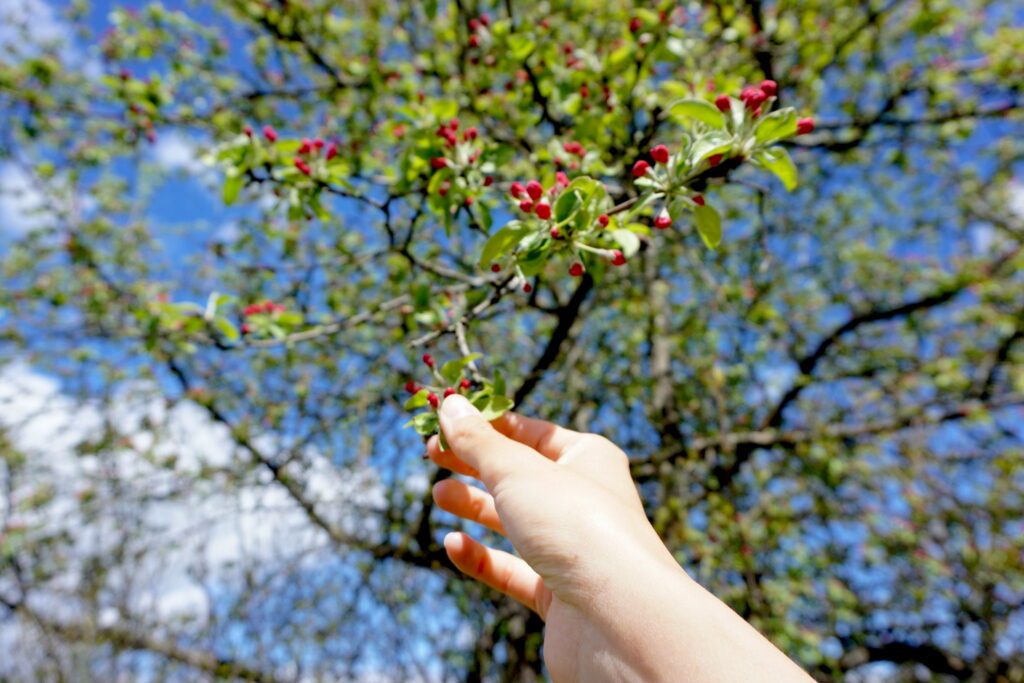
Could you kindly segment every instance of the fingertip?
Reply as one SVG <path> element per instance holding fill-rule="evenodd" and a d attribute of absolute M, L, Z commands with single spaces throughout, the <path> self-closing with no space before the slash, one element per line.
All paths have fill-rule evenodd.
<path fill-rule="evenodd" d="M 466 546 L 464 535 L 462 532 L 449 532 L 444 538 L 443 543 L 445 548 L 449 555 L 453 557 L 461 554 Z"/>

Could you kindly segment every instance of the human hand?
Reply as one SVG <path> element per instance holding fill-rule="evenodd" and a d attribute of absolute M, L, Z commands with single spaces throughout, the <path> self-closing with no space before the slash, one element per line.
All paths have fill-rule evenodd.
<path fill-rule="evenodd" d="M 763 679 L 767 676 L 806 679 L 806 675 L 732 611 L 700 587 L 683 572 L 650 525 L 630 475 L 627 456 L 607 439 L 510 413 L 490 424 L 465 398 L 453 394 L 442 403 L 439 421 L 451 450 L 442 451 L 435 436 L 428 443 L 428 454 L 438 465 L 483 481 L 486 491 L 450 478 L 436 484 L 433 494 L 439 507 L 460 517 L 476 522 L 508 537 L 520 557 L 481 544 L 460 532 L 445 537 L 447 554 L 460 570 L 528 606 L 546 621 L 544 658 L 553 680 L 694 680 Z M 749 666 L 734 661 L 738 650 L 751 660 Z"/>

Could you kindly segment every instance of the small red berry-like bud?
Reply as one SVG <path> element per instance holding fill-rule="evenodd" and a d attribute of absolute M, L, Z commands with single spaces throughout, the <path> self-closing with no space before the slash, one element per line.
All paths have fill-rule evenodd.
<path fill-rule="evenodd" d="M 269 125 L 265 125 L 262 131 L 265 138 L 270 142 L 275 142 L 278 137 L 276 132 L 273 127 Z"/>
<path fill-rule="evenodd" d="M 643 160 L 638 160 L 634 165 L 632 169 L 632 174 L 634 178 L 638 178 L 642 177 L 646 175 L 650 167 L 648 163 Z"/>
<path fill-rule="evenodd" d="M 311 175 L 312 170 L 308 163 L 302 159 L 298 158 L 294 158 L 293 162 L 296 168 L 302 173 L 306 175 Z"/>
<path fill-rule="evenodd" d="M 262 304 L 250 304 L 243 309 L 243 316 L 249 316 L 261 313 L 262 311 Z"/>
<path fill-rule="evenodd" d="M 325 141 L 317 136 L 312 142 L 314 148 L 318 151 L 322 149 L 325 145 Z"/>
<path fill-rule="evenodd" d="M 439 196 L 443 197 L 447 195 L 450 185 L 448 182 L 444 182 L 439 186 L 437 191 Z"/>
<path fill-rule="evenodd" d="M 657 229 L 666 229 L 671 226 L 672 220 L 666 209 L 662 209 L 662 210 L 655 219 L 654 224 Z"/>
<path fill-rule="evenodd" d="M 492 185 L 494 181 L 494 180 L 493 176 L 486 176 L 483 181 L 483 183 L 484 187 L 488 187 Z"/>
<path fill-rule="evenodd" d="M 475 18 L 470 18 L 468 22 L 468 26 L 470 30 L 474 32 L 480 29 L 480 23 L 479 19 Z"/>
<path fill-rule="evenodd" d="M 436 170 L 444 168 L 448 166 L 448 160 L 443 157 L 432 157 L 430 161 L 431 167 Z"/>
<path fill-rule="evenodd" d="M 454 388 L 450 387 L 449 387 L 445 389 L 443 393 L 443 397 L 446 398 L 452 395 L 457 393 L 457 392 Z"/>
<path fill-rule="evenodd" d="M 517 181 L 512 183 L 510 189 L 510 193 L 514 198 L 519 199 L 525 191 L 525 189 L 521 183 Z"/>
<path fill-rule="evenodd" d="M 526 186 L 526 191 L 532 200 L 537 201 L 540 199 L 544 192 L 542 185 L 537 180 L 530 180 Z"/>
<path fill-rule="evenodd" d="M 472 382 L 468 378 L 464 378 L 460 381 L 459 385 L 461 389 L 467 389 L 471 388 Z"/>
<path fill-rule="evenodd" d="M 520 210 L 526 213 L 531 213 L 533 209 L 533 202 L 527 198 L 525 198 L 520 201 L 519 206 Z"/>
<path fill-rule="evenodd" d="M 586 85 L 582 85 L 580 88 L 580 94 L 581 98 L 587 98 L 589 94 L 589 90 Z"/>
<path fill-rule="evenodd" d="M 338 152 L 337 144 L 332 143 L 326 148 L 325 158 L 329 161 L 337 156 Z"/>
<path fill-rule="evenodd" d="M 475 201 L 475 197 L 469 196 L 464 199 L 464 203 L 467 207 L 473 205 Z"/>
<path fill-rule="evenodd" d="M 641 29 L 643 24 L 641 19 L 639 17 L 635 17 L 630 20 L 629 27 L 630 32 L 635 34 Z"/>
<path fill-rule="evenodd" d="M 667 164 L 669 160 L 669 151 L 665 145 L 656 145 L 650 152 L 652 157 L 656 163 L 663 164 Z"/>
<path fill-rule="evenodd" d="M 274 312 L 275 308 L 275 304 L 269 300 L 263 301 L 263 308 L 266 313 L 270 313 Z"/>
<path fill-rule="evenodd" d="M 532 287 L 529 283 L 525 283 L 523 286 L 523 292 L 528 294 L 532 292 Z"/>
<path fill-rule="evenodd" d="M 475 152 L 468 157 L 468 163 L 472 164 L 476 162 L 478 156 Z"/>
<path fill-rule="evenodd" d="M 559 171 L 560 172 L 556 172 L 556 182 L 563 187 L 567 187 L 570 185 L 570 181 L 567 175 L 563 172 Z"/>
<path fill-rule="evenodd" d="M 418 393 L 419 389 L 415 382 L 411 381 L 407 381 L 405 384 L 405 391 L 410 394 Z"/>
<path fill-rule="evenodd" d="M 607 227 L 610 220 L 608 214 L 602 214 L 597 218 L 598 222 L 601 227 Z"/>
<path fill-rule="evenodd" d="M 729 111 L 731 108 L 731 101 L 727 94 L 722 94 L 715 98 L 715 105 L 718 109 L 724 113 Z"/>
<path fill-rule="evenodd" d="M 710 156 L 707 160 L 710 166 L 714 167 L 720 164 L 723 158 L 723 154 L 716 154 Z"/>
<path fill-rule="evenodd" d="M 569 269 L 569 275 L 573 277 L 579 277 L 583 275 L 584 269 L 582 264 L 577 262 L 572 264 Z"/>
<path fill-rule="evenodd" d="M 490 268 L 492 272 L 497 273 L 501 271 L 501 266 L 497 263 L 492 263 L 491 267 Z"/>
<path fill-rule="evenodd" d="M 777 92 L 777 83 L 773 80 L 766 79 L 761 82 L 760 88 L 765 95 L 769 97 L 775 96 Z"/>
<path fill-rule="evenodd" d="M 615 266 L 620 266 L 626 264 L 626 258 L 620 250 L 615 250 L 611 263 Z"/>
<path fill-rule="evenodd" d="M 554 239 L 559 239 L 560 237 L 560 232 L 558 228 L 556 227 L 552 227 L 550 231 L 550 236 Z"/>
<path fill-rule="evenodd" d="M 312 148 L 312 144 L 311 140 L 307 138 L 302 138 L 301 145 L 297 153 L 303 155 L 309 154 Z"/>
<path fill-rule="evenodd" d="M 474 48 L 479 47 L 480 41 L 478 36 L 474 34 L 469 36 L 468 43 L 470 47 Z"/>
<path fill-rule="evenodd" d="M 464 134 L 464 140 L 475 140 L 478 136 L 478 128 L 474 126 L 467 129 Z"/>
<path fill-rule="evenodd" d="M 752 86 L 747 86 L 741 92 L 740 99 L 745 102 L 747 108 L 751 110 L 756 110 L 767 98 L 764 92 L 758 87 Z"/>
<path fill-rule="evenodd" d="M 457 131 L 459 129 L 460 123 L 457 118 L 452 118 L 448 123 L 448 127 L 453 131 Z"/>
<path fill-rule="evenodd" d="M 252 332 L 252 326 L 247 323 L 243 323 L 240 328 L 241 334 L 246 335 Z"/>
<path fill-rule="evenodd" d="M 432 408 L 437 409 L 439 405 L 440 401 L 439 397 L 433 393 L 428 393 L 427 399 Z"/>
<path fill-rule="evenodd" d="M 700 206 L 704 206 L 705 205 L 705 201 L 702 195 L 696 195 L 692 198 L 694 202 L 695 203 Z"/>
<path fill-rule="evenodd" d="M 422 355 L 422 359 L 423 363 L 429 367 L 433 369 L 435 362 L 433 358 L 430 354 L 426 353 Z"/>
<path fill-rule="evenodd" d="M 253 129 L 251 125 L 246 124 L 243 129 L 244 134 L 249 137 L 252 138 L 254 133 Z"/>
<path fill-rule="evenodd" d="M 813 118 L 803 118 L 797 121 L 797 134 L 800 135 L 807 134 L 813 132 L 815 128 L 815 123 Z"/>
<path fill-rule="evenodd" d="M 126 68 L 122 68 L 119 72 L 119 77 L 123 80 L 127 80 L 131 78 L 131 72 Z"/>
<path fill-rule="evenodd" d="M 481 13 L 479 17 L 480 24 L 484 26 L 489 26 L 491 22 L 491 16 L 487 13 Z"/>
<path fill-rule="evenodd" d="M 543 201 L 538 203 L 537 203 L 534 210 L 536 215 L 540 218 L 546 220 L 551 217 L 551 207 L 549 203 Z"/>

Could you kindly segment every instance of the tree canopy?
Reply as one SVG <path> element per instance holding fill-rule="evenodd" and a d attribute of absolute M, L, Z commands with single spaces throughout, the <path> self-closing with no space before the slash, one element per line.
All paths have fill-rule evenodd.
<path fill-rule="evenodd" d="M 436 432 L 436 405 L 446 390 L 465 393 L 492 416 L 514 409 L 611 438 L 628 452 L 651 519 L 682 567 L 820 679 L 939 677 L 1024 681 L 1024 254 L 1024 92 L 1024 18 L 1013 2 L 928 0 L 720 2 L 226 0 L 115 5 L 102 1 L 13 0 L 0 10 L 0 484 L 0 639 L 15 656 L 0 659 L 0 677 L 16 680 L 94 678 L 309 680 L 533 680 L 543 674 L 538 617 L 458 575 L 440 543 L 456 519 L 433 508 L 431 485 L 452 474 L 422 460 L 422 435 Z"/>

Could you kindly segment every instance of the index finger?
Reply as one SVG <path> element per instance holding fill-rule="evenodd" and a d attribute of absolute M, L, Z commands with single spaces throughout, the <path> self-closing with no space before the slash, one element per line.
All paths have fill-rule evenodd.
<path fill-rule="evenodd" d="M 509 438 L 519 442 L 539 452 L 549 459 L 557 461 L 568 447 L 582 435 L 578 432 L 543 420 L 528 417 L 512 412 L 508 412 L 492 422 L 495 429 Z"/>

